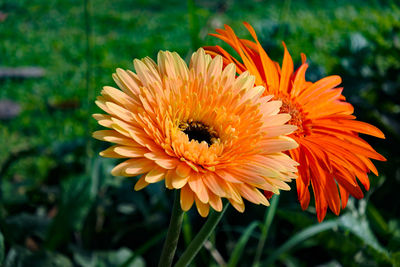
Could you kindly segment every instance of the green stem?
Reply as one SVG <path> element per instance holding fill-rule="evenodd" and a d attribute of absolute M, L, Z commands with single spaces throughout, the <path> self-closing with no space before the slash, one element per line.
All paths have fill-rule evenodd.
<path fill-rule="evenodd" d="M 229 205 L 230 204 L 226 203 L 222 211 L 218 212 L 213 211 L 199 232 L 187 248 L 178 261 L 175 265 L 175 267 L 184 267 L 188 266 L 200 250 L 205 242 L 209 237 L 211 233 L 212 233 L 216 226 L 223 216 Z"/>
<path fill-rule="evenodd" d="M 256 255 L 254 260 L 253 267 L 257 267 L 260 266 L 260 261 L 262 253 L 268 234 L 268 232 L 273 220 L 279 200 L 279 195 L 274 195 L 271 201 L 271 205 L 270 206 L 267 210 L 265 214 L 265 216 L 264 223 L 262 227 L 262 231 L 257 248 Z"/>
<path fill-rule="evenodd" d="M 181 227 L 183 219 L 184 212 L 180 206 L 180 193 L 176 189 L 175 196 L 171 218 L 168 230 L 167 235 L 162 251 L 158 266 L 161 267 L 171 267 L 172 263 L 176 250 L 179 237 L 181 231 Z"/>

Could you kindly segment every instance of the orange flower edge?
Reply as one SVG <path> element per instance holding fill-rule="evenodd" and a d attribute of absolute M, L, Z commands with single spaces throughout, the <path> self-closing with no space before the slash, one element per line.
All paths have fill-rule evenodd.
<path fill-rule="evenodd" d="M 112 170 L 112 174 L 118 176 L 141 176 L 135 186 L 135 190 L 139 190 L 149 185 L 164 180 L 167 189 L 180 189 L 180 203 L 183 210 L 188 211 L 194 202 L 200 215 L 204 217 L 208 215 L 210 206 L 217 211 L 222 211 L 222 198 L 227 198 L 238 211 L 243 212 L 245 207 L 243 198 L 256 204 L 270 205 L 261 190 L 267 190 L 278 194 L 280 189 L 289 190 L 288 182 L 295 177 L 297 163 L 283 152 L 298 146 L 294 140 L 286 136 L 295 130 L 296 126 L 285 124 L 291 119 L 289 114 L 278 114 L 282 102 L 278 100 L 271 100 L 272 96 L 261 96 L 265 89 L 261 86 L 254 86 L 255 77 L 246 72 L 237 77 L 234 63 L 223 68 L 222 57 L 218 56 L 212 59 L 202 48 L 192 55 L 189 68 L 177 53 L 159 52 L 157 63 L 149 58 L 134 60 L 135 72 L 118 69 L 113 77 L 120 90 L 109 86 L 104 87 L 96 103 L 106 114 L 93 114 L 99 124 L 110 129 L 98 131 L 93 134 L 95 138 L 116 144 L 99 154 L 105 157 L 126 159 Z"/>
<path fill-rule="evenodd" d="M 367 173 L 371 171 L 378 176 L 378 172 L 370 159 L 385 161 L 384 157 L 376 152 L 369 144 L 359 137 L 360 133 L 381 138 L 385 138 L 383 133 L 374 126 L 357 120 L 353 113 L 353 106 L 347 102 L 342 93 L 343 88 L 336 87 L 341 83 L 341 78 L 337 76 L 328 76 L 314 83 L 305 80 L 305 73 L 308 67 L 305 55 L 302 53 L 302 65 L 294 72 L 293 62 L 285 44 L 282 68 L 278 63 L 271 60 L 261 45 L 253 28 L 247 23 L 243 23 L 254 39 L 254 41 L 239 39 L 231 28 L 225 24 L 225 29 L 217 29 L 217 34 L 210 34 L 228 43 L 240 56 L 241 62 L 232 56 L 219 46 L 213 46 L 205 47 L 206 52 L 212 56 L 221 55 L 225 64 L 235 63 L 238 74 L 248 71 L 256 77 L 256 85 L 261 85 L 266 88 L 264 95 L 274 94 L 274 99 L 282 101 L 281 112 L 289 113 L 291 117 L 289 124 L 297 125 L 298 129 L 290 135 L 300 146 L 289 151 L 291 158 L 300 163 L 296 182 L 299 201 L 303 210 L 309 206 L 310 198 L 309 187 L 311 186 L 315 196 L 315 204 L 319 223 L 324 219 L 328 207 L 337 215 L 345 208 L 350 194 L 359 199 L 363 197 L 363 193 L 357 181 L 361 182 L 365 189 L 369 190 L 370 184 Z M 266 192 L 266 196 L 270 197 L 272 193 Z"/>

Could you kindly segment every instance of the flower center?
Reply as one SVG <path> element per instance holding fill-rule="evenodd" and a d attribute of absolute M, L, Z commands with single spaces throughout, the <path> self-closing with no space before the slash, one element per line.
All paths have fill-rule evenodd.
<path fill-rule="evenodd" d="M 288 124 L 295 125 L 299 128 L 294 132 L 295 135 L 304 137 L 310 133 L 310 129 L 307 125 L 307 121 L 308 121 L 300 105 L 290 100 L 285 97 L 277 97 L 277 99 L 282 101 L 282 105 L 279 113 L 287 113 L 291 115 L 291 118 Z"/>
<path fill-rule="evenodd" d="M 179 126 L 179 127 L 183 133 L 184 132 L 188 137 L 190 141 L 194 140 L 200 143 L 204 141 L 210 146 L 218 141 L 218 137 L 217 133 L 213 128 L 206 125 L 201 122 L 195 121 L 189 121 L 187 122 L 181 122 Z"/>

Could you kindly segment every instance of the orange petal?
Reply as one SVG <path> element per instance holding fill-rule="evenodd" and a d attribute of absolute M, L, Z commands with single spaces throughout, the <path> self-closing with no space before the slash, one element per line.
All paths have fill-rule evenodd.
<path fill-rule="evenodd" d="M 204 179 L 203 180 L 204 184 L 206 185 L 208 189 L 216 195 L 222 197 L 226 197 L 227 195 L 227 194 L 222 183 L 221 179 L 212 173 L 208 173 Z"/>
<path fill-rule="evenodd" d="M 209 199 L 208 191 L 207 190 L 203 182 L 202 176 L 201 175 L 194 172 L 193 172 L 190 177 L 188 181 L 189 186 L 199 199 L 201 201 L 204 203 L 208 203 Z"/>
<path fill-rule="evenodd" d="M 293 71 L 293 62 L 291 57 L 284 42 L 283 41 L 284 51 L 284 57 L 282 67 L 281 75 L 280 80 L 279 91 L 282 92 L 287 92 L 289 91 L 290 81 Z"/>

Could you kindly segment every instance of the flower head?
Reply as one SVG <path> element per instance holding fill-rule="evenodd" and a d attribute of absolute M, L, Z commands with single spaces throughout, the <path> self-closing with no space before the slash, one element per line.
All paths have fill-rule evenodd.
<path fill-rule="evenodd" d="M 305 73 L 308 66 L 305 57 L 302 53 L 303 64 L 294 72 L 293 61 L 285 45 L 284 59 L 281 67 L 270 59 L 258 40 L 254 30 L 248 23 L 244 24 L 256 42 L 238 38 L 229 26 L 217 30 L 217 34 L 211 34 L 223 40 L 236 50 L 243 62 L 240 62 L 219 46 L 206 47 L 207 52 L 213 56 L 222 55 L 225 64 L 235 63 L 239 74 L 247 70 L 256 77 L 256 85 L 261 85 L 265 87 L 265 95 L 274 94 L 274 99 L 283 101 L 281 112 L 288 113 L 292 116 L 289 124 L 297 125 L 298 129 L 290 135 L 300 146 L 290 151 L 291 158 L 300 163 L 298 170 L 299 177 L 296 181 L 299 200 L 303 209 L 308 207 L 310 200 L 309 185 L 314 191 L 318 220 L 322 221 L 325 216 L 328 206 L 337 216 L 341 208 L 345 208 L 350 194 L 357 198 L 363 198 L 363 193 L 355 178 L 357 178 L 367 191 L 370 185 L 367 174 L 370 170 L 377 175 L 379 174 L 370 159 L 385 161 L 384 157 L 377 153 L 369 144 L 359 137 L 359 133 L 385 138 L 383 133 L 374 126 L 357 120 L 353 113 L 353 106 L 347 102 L 342 94 L 343 88 L 336 88 L 341 82 L 340 76 L 328 76 L 314 83 L 305 80 Z"/>
<path fill-rule="evenodd" d="M 218 56 L 212 59 L 201 48 L 192 56 L 189 68 L 177 53 L 159 52 L 157 63 L 149 58 L 134 61 L 136 73 L 120 69 L 112 76 L 121 90 L 105 86 L 96 104 L 108 114 L 94 114 L 99 124 L 111 129 L 98 131 L 93 134 L 94 138 L 117 144 L 100 153 L 104 157 L 127 159 L 112 169 L 112 174 L 118 176 L 141 176 L 135 186 L 135 190 L 139 190 L 150 184 L 165 180 L 165 184 L 168 189 L 180 189 L 182 210 L 188 211 L 195 201 L 200 216 L 207 217 L 210 206 L 220 212 L 222 208 L 221 198 L 227 198 L 237 210 L 242 212 L 244 208 L 243 198 L 257 204 L 269 205 L 268 201 L 259 189 L 272 191 L 278 193 L 280 189 L 289 190 L 287 183 L 295 176 L 297 163 L 281 152 L 298 146 L 292 139 L 284 136 L 294 131 L 297 127 L 285 124 L 291 117 L 287 114 L 278 114 L 282 102 L 278 100 L 270 101 L 272 96 L 260 97 L 265 89 L 261 86 L 254 86 L 255 78 L 245 71 L 237 78 L 235 64 L 230 64 L 223 69 L 222 57 Z"/>

